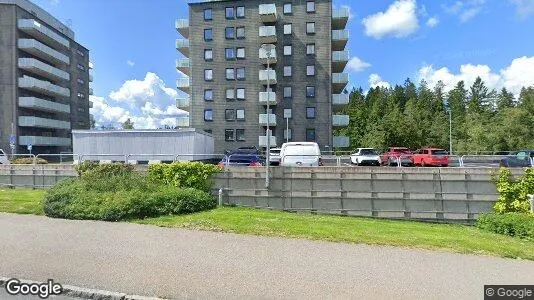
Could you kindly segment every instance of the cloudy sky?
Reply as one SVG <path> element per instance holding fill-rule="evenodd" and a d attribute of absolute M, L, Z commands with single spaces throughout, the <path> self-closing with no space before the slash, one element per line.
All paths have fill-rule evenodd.
<path fill-rule="evenodd" d="M 408 77 L 415 81 L 424 79 L 432 85 L 441 80 L 450 88 L 460 80 L 465 80 L 469 85 L 480 75 L 491 88 L 507 87 L 517 94 L 522 86 L 534 85 L 534 40 L 531 35 L 534 24 L 534 0 L 334 0 L 335 6 L 341 7 L 345 6 L 351 8 L 351 19 L 349 23 L 350 37 L 348 46 L 351 56 L 347 71 L 350 75 L 350 86 L 367 88 L 378 85 L 387 86 L 403 83 Z M 93 88 L 96 94 L 91 98 L 94 103 L 92 111 L 99 125 L 114 125 L 131 117 L 137 128 L 153 128 L 165 125 L 175 125 L 175 116 L 186 113 L 175 108 L 175 100 L 179 95 L 175 88 L 175 81 L 180 76 L 175 69 L 175 60 L 181 56 L 174 47 L 175 39 L 180 38 L 174 27 L 174 19 L 187 17 L 187 0 L 32 0 L 36 3 L 73 28 L 79 41 L 90 49 L 91 60 L 95 64 Z"/>

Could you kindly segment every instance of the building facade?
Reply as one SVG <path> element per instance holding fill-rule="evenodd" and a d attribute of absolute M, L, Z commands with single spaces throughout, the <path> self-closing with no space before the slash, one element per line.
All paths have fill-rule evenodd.
<path fill-rule="evenodd" d="M 215 151 L 222 152 L 244 146 L 267 147 L 267 130 L 270 129 L 270 147 L 278 146 L 287 141 L 313 141 L 318 143 L 322 150 L 330 151 L 334 147 L 348 146 L 348 137 L 333 137 L 333 127 L 349 125 L 349 117 L 335 113 L 350 100 L 344 90 L 348 82 L 348 74 L 343 72 L 350 56 L 345 49 L 349 34 L 345 28 L 349 17 L 348 9 L 333 10 L 332 0 L 241 0 L 217 1 L 203 1 L 189 4 L 189 19 L 176 20 L 176 29 L 184 38 L 176 40 L 176 48 L 185 57 L 176 61 L 177 70 L 186 75 L 177 81 L 177 87 L 185 96 L 177 100 L 178 107 L 189 111 L 189 119 L 180 119 L 178 125 L 188 125 L 212 133 L 215 139 Z"/>
<path fill-rule="evenodd" d="M 90 125 L 89 109 L 91 105 L 89 95 L 93 93 L 89 86 L 92 77 L 89 73 L 90 66 L 88 49 L 76 42 L 74 32 L 41 8 L 26 0 L 0 0 L 0 147 L 7 153 L 11 153 L 10 140 L 15 140 L 14 153 L 21 154 L 28 153 L 28 145 L 32 145 L 32 153 L 37 154 L 72 152 L 71 129 L 89 129 Z"/>

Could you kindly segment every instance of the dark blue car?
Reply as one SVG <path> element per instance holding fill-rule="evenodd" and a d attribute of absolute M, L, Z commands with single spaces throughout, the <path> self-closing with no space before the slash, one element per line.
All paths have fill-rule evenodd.
<path fill-rule="evenodd" d="M 532 165 L 532 161 L 531 161 L 534 157 L 534 150 L 523 150 L 519 151 L 513 155 L 508 156 L 505 158 L 501 160 L 500 165 L 502 167 L 531 167 Z"/>
<path fill-rule="evenodd" d="M 259 149 L 255 147 L 242 147 L 236 149 L 232 151 L 228 151 L 219 163 L 219 166 L 223 167 L 226 166 L 248 166 L 257 167 L 263 165 L 263 158 Z"/>

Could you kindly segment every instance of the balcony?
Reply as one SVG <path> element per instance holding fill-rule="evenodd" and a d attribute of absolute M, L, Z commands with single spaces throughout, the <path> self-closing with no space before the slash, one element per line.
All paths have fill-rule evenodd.
<path fill-rule="evenodd" d="M 334 9 L 333 8 L 332 15 L 332 28 L 335 29 L 345 29 L 346 26 L 350 15 L 349 8 L 345 7 L 346 8 Z"/>
<path fill-rule="evenodd" d="M 57 146 L 70 147 L 71 145 L 71 139 L 69 138 L 55 137 L 33 136 L 20 136 L 19 139 L 19 145 L 24 146 L 31 144 L 31 145 L 36 146 Z"/>
<path fill-rule="evenodd" d="M 349 37 L 349 31 L 345 29 L 341 30 L 332 30 L 332 50 L 335 51 L 340 51 L 344 50 L 348 41 Z"/>
<path fill-rule="evenodd" d="M 34 39 L 18 39 L 18 48 L 37 57 L 38 57 L 53 64 L 63 64 L 70 65 L 70 58 L 67 56 L 57 51 Z"/>
<path fill-rule="evenodd" d="M 188 58 L 184 58 L 182 59 L 177 59 L 176 62 L 176 69 L 182 73 L 186 75 L 190 76 L 191 72 L 191 66 L 190 59 Z"/>
<path fill-rule="evenodd" d="M 180 78 L 178 79 L 177 80 L 177 88 L 183 92 L 187 94 L 190 94 L 191 91 L 190 80 L 189 78 Z"/>
<path fill-rule="evenodd" d="M 272 44 L 277 42 L 276 30 L 276 26 L 260 26 L 259 29 L 259 34 L 260 40 L 262 44 Z"/>
<path fill-rule="evenodd" d="M 54 67 L 50 65 L 44 63 L 36 59 L 32 58 L 18 58 L 18 66 L 19 68 L 27 71 L 41 76 L 54 81 L 70 81 L 70 74 L 60 69 Z"/>
<path fill-rule="evenodd" d="M 176 30 L 184 37 L 187 38 L 189 38 L 189 20 L 185 19 L 177 19 L 175 23 Z"/>
<path fill-rule="evenodd" d="M 277 58 L 275 46 L 276 45 L 268 44 L 267 43 L 268 47 L 262 46 L 259 50 L 259 58 L 261 63 L 265 65 L 269 64 L 270 65 L 275 65 L 277 62 Z"/>
<path fill-rule="evenodd" d="M 185 116 L 181 117 L 177 117 L 176 120 L 177 127 L 189 127 L 190 125 L 190 123 L 189 116 Z"/>
<path fill-rule="evenodd" d="M 94 93 L 93 88 L 89 88 L 89 95 L 94 95 Z"/>
<path fill-rule="evenodd" d="M 44 94 L 49 96 L 66 97 L 70 97 L 70 90 L 53 84 L 47 81 L 39 80 L 35 78 L 27 76 L 18 79 L 18 84 L 19 88 L 25 89 Z"/>
<path fill-rule="evenodd" d="M 346 148 L 350 146 L 350 138 L 346 136 L 334 136 L 333 139 L 333 147 L 336 148 Z"/>
<path fill-rule="evenodd" d="M 94 80 L 94 78 L 92 74 L 89 74 L 89 82 L 93 82 Z"/>
<path fill-rule="evenodd" d="M 19 97 L 19 107 L 27 108 L 37 110 L 49 112 L 70 113 L 70 105 L 64 104 L 59 103 L 34 97 Z"/>
<path fill-rule="evenodd" d="M 277 82 L 276 74 L 275 70 L 271 69 L 267 69 L 269 70 L 260 70 L 259 73 L 259 80 L 261 84 L 266 85 L 269 83 L 269 85 L 275 85 Z"/>
<path fill-rule="evenodd" d="M 89 101 L 89 108 L 93 108 L 93 102 L 91 101 Z"/>
<path fill-rule="evenodd" d="M 346 94 L 343 93 L 339 94 L 333 94 L 332 97 L 332 105 L 339 105 L 341 106 L 348 105 L 349 101 L 349 94 Z"/>
<path fill-rule="evenodd" d="M 350 119 L 348 115 L 333 115 L 332 118 L 332 125 L 335 127 L 345 127 L 349 125 Z"/>
<path fill-rule="evenodd" d="M 190 57 L 190 44 L 189 39 L 177 39 L 176 42 L 176 49 L 186 57 Z"/>
<path fill-rule="evenodd" d="M 18 19 L 18 29 L 53 47 L 63 47 L 70 48 L 70 44 L 69 40 L 56 33 L 52 30 L 33 19 Z"/>
<path fill-rule="evenodd" d="M 260 4 L 259 7 L 259 11 L 260 19 L 261 19 L 263 23 L 273 23 L 277 21 L 277 16 L 276 5 L 274 4 Z"/>
<path fill-rule="evenodd" d="M 262 126 L 276 126 L 276 115 L 274 114 L 259 114 L 259 124 Z"/>
<path fill-rule="evenodd" d="M 349 81 L 349 77 L 348 73 L 333 73 L 332 76 L 332 87 L 333 93 L 342 93 L 342 92 L 347 85 Z"/>
<path fill-rule="evenodd" d="M 266 104 L 273 105 L 277 105 L 276 94 L 275 92 L 260 92 L 259 95 L 259 103 L 263 105 L 268 105 Z"/>
<path fill-rule="evenodd" d="M 94 65 L 90 60 L 88 66 L 90 70 L 94 69 Z"/>
<path fill-rule="evenodd" d="M 70 122 L 66 121 L 36 117 L 30 116 L 19 116 L 18 121 L 19 126 L 24 127 L 50 128 L 51 129 L 65 129 L 67 130 L 72 128 Z"/>
<path fill-rule="evenodd" d="M 258 141 L 259 147 L 267 147 L 267 136 L 259 136 L 259 140 Z M 277 143 L 276 136 L 270 136 L 270 141 L 269 146 L 272 147 L 276 147 Z"/>
<path fill-rule="evenodd" d="M 339 73 L 343 72 L 349 60 L 349 51 L 345 50 L 346 51 L 333 51 L 332 54 L 332 72 L 335 73 Z"/>
<path fill-rule="evenodd" d="M 177 108 L 184 109 L 188 109 L 190 105 L 190 99 L 188 98 L 177 98 L 176 100 L 176 104 Z"/>

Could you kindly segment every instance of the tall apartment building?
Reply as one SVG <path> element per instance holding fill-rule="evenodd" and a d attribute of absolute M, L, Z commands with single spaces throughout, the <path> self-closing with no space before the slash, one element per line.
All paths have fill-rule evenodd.
<path fill-rule="evenodd" d="M 7 153 L 11 152 L 9 140 L 12 135 L 16 141 L 14 153 L 28 153 L 27 145 L 32 144 L 32 153 L 49 153 L 72 152 L 71 129 L 88 129 L 90 125 L 89 109 L 91 105 L 89 95 L 93 93 L 89 86 L 92 77 L 89 73 L 89 50 L 76 42 L 74 32 L 48 13 L 27 0 L 0 0 L 0 147 Z"/>
<path fill-rule="evenodd" d="M 186 58 L 176 60 L 176 68 L 188 77 L 178 79 L 177 88 L 188 96 L 177 99 L 177 106 L 190 112 L 189 119 L 179 120 L 178 125 L 184 126 L 188 125 L 212 133 L 215 139 L 215 149 L 218 153 L 243 146 L 267 147 L 267 128 L 271 130 L 270 146 L 278 146 L 287 141 L 316 141 L 323 150 L 348 146 L 348 137 L 333 135 L 333 127 L 348 126 L 349 116 L 335 113 L 350 101 L 344 90 L 348 82 L 348 74 L 343 72 L 350 56 L 345 49 L 349 35 L 346 25 L 349 17 L 348 9 L 333 9 L 331 0 L 224 0 L 219 1 L 202 1 L 189 4 L 189 19 L 176 20 L 176 29 L 185 38 L 176 40 L 176 47 Z"/>

